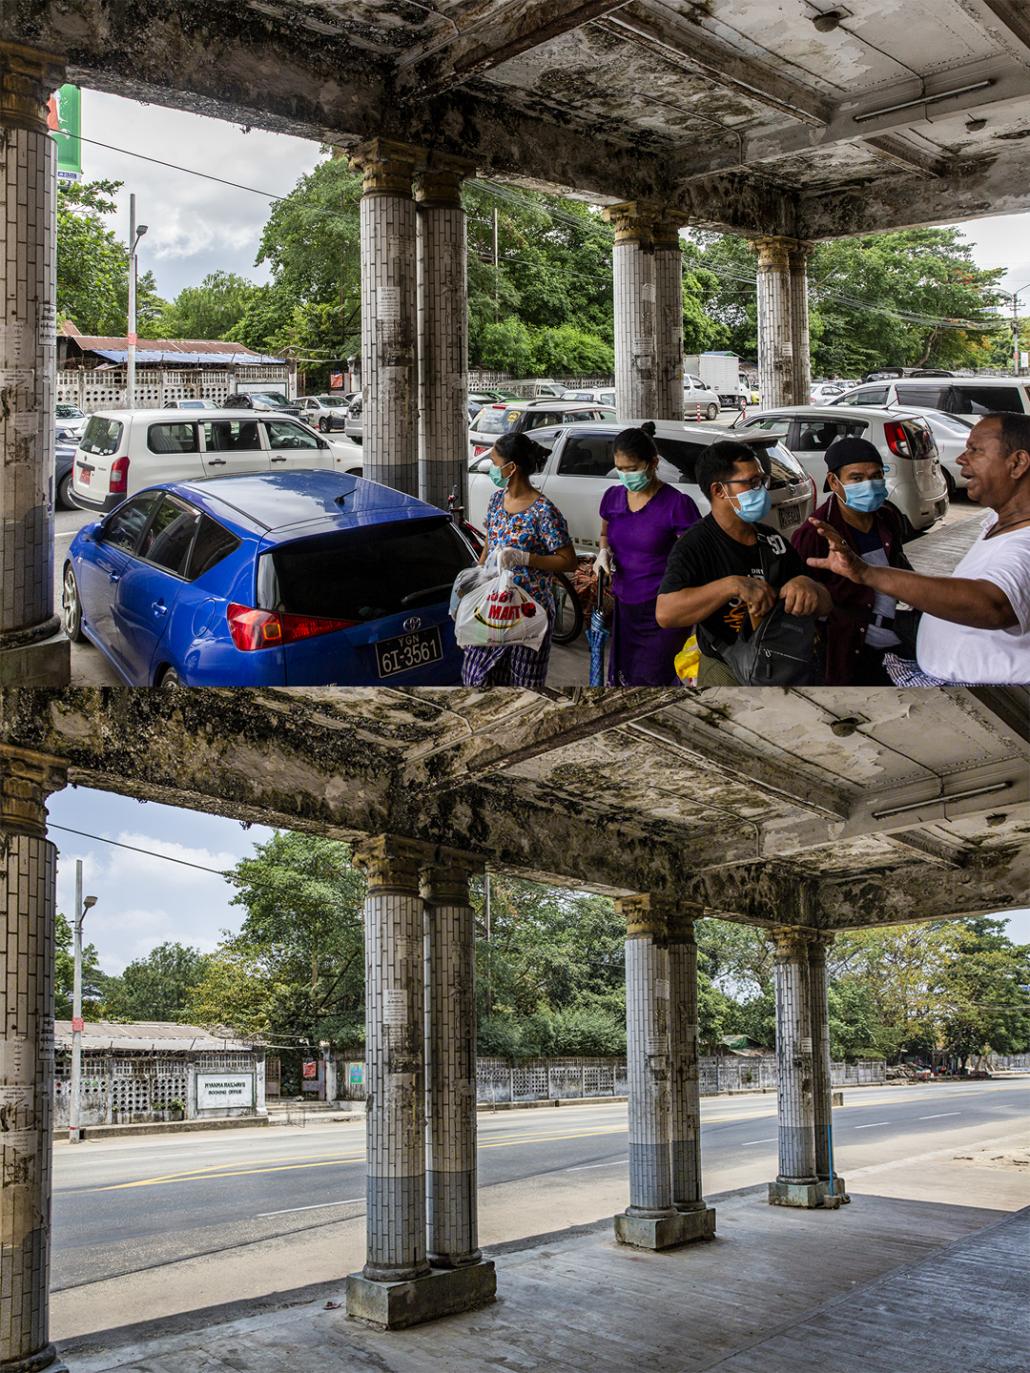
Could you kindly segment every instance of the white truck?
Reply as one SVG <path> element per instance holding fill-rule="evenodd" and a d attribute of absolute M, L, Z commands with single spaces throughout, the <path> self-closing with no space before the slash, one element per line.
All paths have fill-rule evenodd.
<path fill-rule="evenodd" d="M 684 372 L 697 376 L 718 394 L 721 407 L 737 409 L 750 400 L 750 393 L 742 387 L 739 360 L 736 355 L 726 352 L 707 352 L 702 354 L 686 355 L 684 359 Z"/>

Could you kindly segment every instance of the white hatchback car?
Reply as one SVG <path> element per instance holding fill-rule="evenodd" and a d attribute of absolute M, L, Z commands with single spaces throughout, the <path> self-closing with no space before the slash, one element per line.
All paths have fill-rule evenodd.
<path fill-rule="evenodd" d="M 583 555 L 598 551 L 600 525 L 599 506 L 605 490 L 620 483 L 614 468 L 614 439 L 627 426 L 613 421 L 580 423 L 533 431 L 533 438 L 549 451 L 541 472 L 532 476 L 530 481 L 558 506 L 568 523 L 575 549 Z M 789 538 L 814 509 L 814 486 L 796 459 L 775 438 L 756 435 L 743 439 L 757 451 L 771 478 L 772 509 L 767 522 Z M 694 500 L 703 516 L 711 506 L 694 480 L 697 457 L 710 445 L 728 437 L 725 428 L 702 428 L 677 421 L 658 421 L 654 438 L 661 456 L 657 473 L 666 482 L 680 486 Z M 488 475 L 489 454 L 474 459 L 469 470 L 469 521 L 479 529 L 484 526 L 488 502 L 496 490 Z"/>
<path fill-rule="evenodd" d="M 140 489 L 161 481 L 184 480 L 246 472 L 327 468 L 359 475 L 361 468 L 350 445 L 330 442 L 299 420 L 269 413 L 222 410 L 189 413 L 181 410 L 143 411 L 109 410 L 91 415 L 75 452 L 71 498 L 77 507 L 95 514 L 105 514 Z"/>
<path fill-rule="evenodd" d="M 967 438 L 976 420 L 961 415 L 949 414 L 943 411 L 911 405 L 900 407 L 889 405 L 890 409 L 901 408 L 923 416 L 931 428 L 938 450 L 941 465 L 948 487 L 949 500 L 954 498 L 955 492 L 966 488 L 968 481 L 958 462 L 958 458 L 965 451 Z M 846 393 L 831 404 L 842 407 L 864 404 L 856 398 L 864 394 L 866 387 Z"/>
<path fill-rule="evenodd" d="M 887 475 L 888 499 L 902 516 L 907 538 L 926 530 L 945 515 L 949 504 L 947 488 L 932 431 L 925 418 L 908 411 L 892 411 L 881 408 L 852 408 L 844 414 L 839 406 L 806 406 L 763 410 L 739 419 L 733 429 L 735 436 L 754 433 L 778 437 L 800 462 L 820 491 L 826 489 L 825 453 L 830 444 L 840 437 L 862 437 L 873 443 L 890 469 Z"/>

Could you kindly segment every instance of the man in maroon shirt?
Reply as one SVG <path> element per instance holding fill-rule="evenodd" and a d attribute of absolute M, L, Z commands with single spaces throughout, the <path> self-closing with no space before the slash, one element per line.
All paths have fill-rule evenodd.
<path fill-rule="evenodd" d="M 830 497 L 794 535 L 792 543 L 803 560 L 826 557 L 829 545 L 814 522 L 826 522 L 867 564 L 911 570 L 903 550 L 901 516 L 886 500 L 885 467 L 880 453 L 869 440 L 853 437 L 837 439 L 825 452 Z M 825 569 L 810 568 L 810 574 L 827 586 L 834 604 L 826 628 L 826 657 L 824 681 L 826 685 L 891 685 L 883 664 L 884 654 L 900 649 L 902 641 L 896 630 L 897 605 L 893 599 Z"/>

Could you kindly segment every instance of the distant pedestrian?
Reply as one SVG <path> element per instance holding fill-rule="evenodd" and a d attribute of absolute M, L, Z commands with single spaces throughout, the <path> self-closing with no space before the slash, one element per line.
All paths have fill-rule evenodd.
<path fill-rule="evenodd" d="M 721 655 L 749 636 L 780 600 L 787 615 L 798 617 L 828 616 L 832 603 L 827 589 L 812 578 L 797 552 L 778 531 L 763 523 L 771 509 L 768 478 L 753 449 L 738 441 L 722 440 L 705 449 L 697 461 L 697 483 L 711 504 L 711 512 L 679 540 L 670 554 L 655 610 L 659 626 L 688 629 L 695 625 L 701 656 L 697 686 L 738 685 L 739 681 Z M 818 667 L 812 662 L 813 677 Z"/>
<path fill-rule="evenodd" d="M 490 454 L 489 478 L 499 488 L 490 499 L 486 519 L 486 542 L 479 562 L 483 563 L 491 552 L 498 551 L 500 567 L 514 569 L 513 580 L 544 608 L 552 625 L 555 611 L 552 573 L 573 571 L 577 562 L 566 521 L 554 503 L 533 487 L 530 477 L 546 456 L 546 450 L 523 432 L 499 436 Z M 474 647 L 464 649 L 462 684 L 479 688 L 507 686 L 541 689 L 545 684 L 549 662 L 551 631 L 538 651 L 524 646 Z"/>
<path fill-rule="evenodd" d="M 899 600 L 923 612 L 918 631 L 915 661 L 888 654 L 884 662 L 893 682 L 900 686 L 971 685 L 1030 685 L 1030 415 L 1005 412 L 986 415 L 971 429 L 959 461 L 970 499 L 992 511 L 982 522 L 980 536 L 949 576 L 928 576 L 899 568 L 871 566 L 827 522 L 813 521 L 830 547 L 825 557 L 808 557 L 809 565 Z"/>
<path fill-rule="evenodd" d="M 702 517 L 691 497 L 658 477 L 659 453 L 654 440 L 655 424 L 622 430 L 614 442 L 614 464 L 621 484 L 607 489 L 600 503 L 600 549 L 594 568 L 611 574 L 614 609 L 608 680 L 614 686 L 665 686 L 678 684 L 674 661 L 685 640 L 682 628 L 661 628 L 654 611 L 669 554 L 679 538 Z"/>
<path fill-rule="evenodd" d="M 813 521 L 805 524 L 793 535 L 793 544 L 802 559 L 824 558 L 830 546 L 814 522 L 821 521 L 835 532 L 867 565 L 912 570 L 903 550 L 901 516 L 887 501 L 886 467 L 877 447 L 860 437 L 844 437 L 833 442 L 825 452 L 830 496 L 814 513 Z M 887 652 L 899 652 L 903 642 L 895 627 L 898 616 L 896 598 L 821 567 L 811 573 L 827 586 L 834 604 L 826 626 L 825 685 L 891 685 L 883 662 Z"/>

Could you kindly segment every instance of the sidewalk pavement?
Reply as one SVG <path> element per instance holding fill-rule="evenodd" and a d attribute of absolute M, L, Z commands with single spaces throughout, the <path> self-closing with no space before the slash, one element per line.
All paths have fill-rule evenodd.
<path fill-rule="evenodd" d="M 656 1373 L 758 1373 L 1026 1373 L 1030 1336 L 1025 1261 L 1030 1243 L 1030 1157 L 1023 1134 L 860 1169 L 847 1180 L 852 1204 L 837 1211 L 801 1211 L 767 1205 L 763 1186 L 717 1196 L 717 1240 L 657 1254 L 616 1245 L 609 1216 L 579 1229 L 495 1247 L 499 1300 L 494 1306 L 407 1331 L 381 1333 L 346 1318 L 342 1280 L 67 1341 L 60 1349 L 74 1373 L 281 1373 L 314 1368 L 375 1369 L 379 1373 L 451 1373 L 455 1370 L 582 1370 L 586 1373 L 620 1373 L 635 1365 Z"/>

